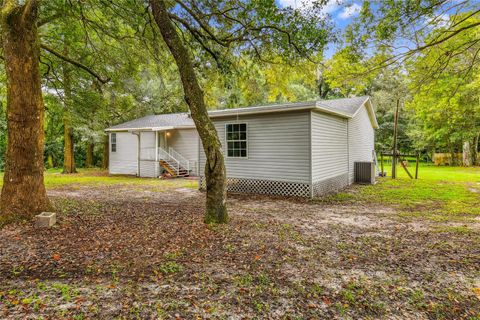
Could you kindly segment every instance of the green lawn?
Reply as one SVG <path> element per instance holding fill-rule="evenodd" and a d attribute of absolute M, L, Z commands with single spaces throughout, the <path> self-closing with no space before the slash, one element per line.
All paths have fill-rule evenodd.
<path fill-rule="evenodd" d="M 444 167 L 422 164 L 419 169 L 419 180 L 410 179 L 404 170 L 399 165 L 398 172 L 398 179 L 391 179 L 391 167 L 385 167 L 388 177 L 379 179 L 376 185 L 356 187 L 326 198 L 330 201 L 338 201 L 370 203 L 374 203 L 399 206 L 404 212 L 404 216 L 423 216 L 435 219 L 468 219 L 480 214 L 480 168 Z M 408 170 L 413 174 L 415 169 L 413 164 Z"/>
<path fill-rule="evenodd" d="M 62 169 L 48 169 L 45 174 L 45 184 L 48 189 L 52 189 L 65 186 L 88 186 L 123 185 L 148 185 L 154 187 L 158 187 L 163 189 L 167 189 L 171 187 L 176 187 L 197 188 L 198 184 L 197 180 L 178 179 L 162 180 L 162 183 L 159 183 L 159 179 L 151 178 L 137 178 L 130 176 L 116 175 L 110 176 L 107 171 L 96 169 L 77 169 L 79 173 L 66 175 L 61 173 Z M 3 173 L 0 173 L 0 187 L 3 183 Z"/>

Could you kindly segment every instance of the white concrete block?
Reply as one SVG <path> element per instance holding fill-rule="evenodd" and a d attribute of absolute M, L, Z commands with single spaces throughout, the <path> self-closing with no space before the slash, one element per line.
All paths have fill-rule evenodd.
<path fill-rule="evenodd" d="M 49 228 L 53 226 L 56 222 L 56 213 L 52 212 L 42 212 L 42 213 L 36 216 L 36 226 L 40 228 Z"/>

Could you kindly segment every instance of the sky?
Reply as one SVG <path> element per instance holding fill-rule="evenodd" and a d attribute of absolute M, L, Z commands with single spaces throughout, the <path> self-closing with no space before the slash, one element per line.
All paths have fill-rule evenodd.
<path fill-rule="evenodd" d="M 331 17 L 332 21 L 340 33 L 360 14 L 362 4 L 364 0 L 323 0 L 327 2 L 322 9 L 322 13 Z M 444 4 L 439 6 L 436 11 L 437 16 L 434 21 L 425 17 L 427 20 L 419 20 L 418 25 L 414 26 L 417 29 L 424 29 L 425 25 L 431 23 L 430 28 L 446 26 L 450 23 L 449 17 L 460 12 L 472 11 L 480 9 L 480 0 L 446 0 Z M 322 0 L 275 0 L 278 6 L 283 8 L 288 7 L 300 10 L 307 10 L 316 2 L 322 2 Z M 406 47 L 412 49 L 418 46 L 417 42 L 400 40 L 396 43 L 396 51 L 400 52 L 408 50 Z M 324 54 L 324 58 L 329 59 L 338 49 L 339 44 L 328 44 Z M 375 11 L 375 5 L 371 8 Z"/>
<path fill-rule="evenodd" d="M 357 1 L 353 0 L 329 0 L 322 10 L 326 15 L 330 15 L 336 27 L 343 31 L 348 24 L 357 16 L 358 16 L 361 8 L 360 0 Z M 280 7 L 290 7 L 301 10 L 310 8 L 315 0 L 275 0 Z M 337 48 L 332 44 L 330 44 L 325 52 L 325 58 L 330 58 L 335 52 Z"/>
<path fill-rule="evenodd" d="M 336 21 L 337 19 L 339 23 L 344 24 L 353 17 L 359 14 L 361 7 L 360 3 L 354 1 L 348 0 L 329 0 L 325 6 L 323 11 L 331 15 Z M 289 6 L 296 9 L 308 8 L 316 0 L 277 0 L 278 5 L 281 7 L 287 7 Z"/>

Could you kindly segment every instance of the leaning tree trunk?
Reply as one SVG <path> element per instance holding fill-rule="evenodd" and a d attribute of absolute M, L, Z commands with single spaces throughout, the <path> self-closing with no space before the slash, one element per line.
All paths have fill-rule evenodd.
<path fill-rule="evenodd" d="M 69 66 L 64 62 L 62 66 L 63 76 L 64 100 L 63 120 L 64 130 L 64 156 L 63 173 L 66 174 L 76 173 L 74 150 L 73 128 L 71 126 L 71 112 L 72 100 L 71 83 L 70 70 Z M 65 46 L 64 51 L 65 55 L 68 55 L 68 44 L 65 39 Z"/>
<path fill-rule="evenodd" d="M 103 143 L 103 150 L 102 165 L 102 169 L 108 169 L 109 167 L 109 135 L 105 135 Z"/>
<path fill-rule="evenodd" d="M 87 144 L 86 155 L 86 159 L 85 166 L 88 168 L 94 167 L 93 166 L 94 146 L 94 145 L 93 141 L 88 141 Z"/>
<path fill-rule="evenodd" d="M 5 64 L 7 79 L 7 126 L 8 134 L 4 180 L 0 201 L 0 209 L 3 221 L 11 221 L 21 219 L 30 219 L 36 214 L 49 208 L 49 203 L 44 184 L 44 106 L 41 88 L 41 81 L 39 69 L 39 48 L 37 26 L 37 3 L 31 0 L 22 6 L 15 5 L 12 1 L 4 2 L 1 13 L 2 23 L 2 34 Z"/>
<path fill-rule="evenodd" d="M 153 14 L 155 21 L 158 26 L 163 38 L 174 58 L 178 67 L 183 86 L 185 96 L 185 100 L 189 107 L 191 115 L 201 139 L 206 156 L 205 172 L 207 197 L 206 202 L 206 211 L 204 219 L 206 223 L 224 223 L 228 221 L 226 202 L 226 173 L 223 154 L 221 150 L 221 144 L 216 130 L 208 115 L 203 92 L 200 87 L 187 49 L 182 42 L 174 26 L 169 17 L 164 1 L 160 0 L 150 0 Z"/>

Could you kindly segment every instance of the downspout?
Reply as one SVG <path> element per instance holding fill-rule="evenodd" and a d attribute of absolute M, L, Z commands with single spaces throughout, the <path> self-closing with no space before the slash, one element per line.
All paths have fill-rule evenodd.
<path fill-rule="evenodd" d="M 200 170 L 201 156 L 201 152 L 203 152 L 203 151 L 200 146 L 200 139 L 197 132 L 197 148 L 198 152 L 197 161 L 196 168 L 197 166 L 197 173 L 196 173 L 198 177 L 198 189 L 201 190 L 202 190 L 202 186 L 201 185 L 202 179 Z"/>
<path fill-rule="evenodd" d="M 350 167 L 351 163 L 350 154 L 350 138 L 349 127 L 350 119 L 346 119 L 347 138 L 347 185 L 350 185 Z"/>
<path fill-rule="evenodd" d="M 310 155 L 309 164 L 310 168 L 309 172 L 310 176 L 310 198 L 311 200 L 315 196 L 314 191 L 313 172 L 313 137 L 312 130 L 313 126 L 312 125 L 312 121 L 313 111 L 309 111 L 309 140 L 310 144 L 309 145 L 310 149 L 309 151 Z"/>
<path fill-rule="evenodd" d="M 157 130 L 155 133 L 155 168 L 154 166 L 155 173 L 155 177 L 158 177 L 158 144 L 158 137 L 159 133 Z"/>
<path fill-rule="evenodd" d="M 140 132 L 134 132 L 132 131 L 131 133 L 137 136 L 137 176 L 140 177 L 140 146 L 141 141 L 140 136 Z"/>

